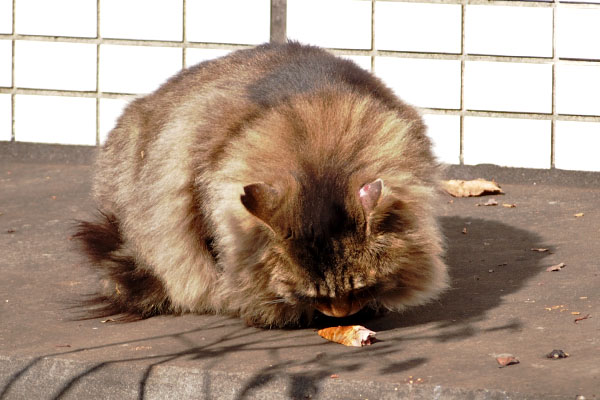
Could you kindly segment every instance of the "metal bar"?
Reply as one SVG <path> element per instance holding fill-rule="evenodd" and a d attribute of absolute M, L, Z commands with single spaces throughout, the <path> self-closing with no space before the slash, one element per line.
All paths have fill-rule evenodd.
<path fill-rule="evenodd" d="M 478 110 L 459 110 L 419 107 L 420 111 L 425 114 L 448 115 L 475 117 L 502 118 L 530 119 L 541 120 L 550 120 L 554 119 L 562 121 L 600 122 L 600 115 L 585 115 L 563 114 L 558 114 L 554 115 L 550 113 L 535 113 L 504 111 Z"/>
<path fill-rule="evenodd" d="M 271 7 L 270 30 L 270 42 L 283 43 L 287 41 L 286 25 L 287 19 L 287 0 L 271 0 Z"/>
<path fill-rule="evenodd" d="M 543 0 L 539 1 L 525 0 L 467 0 L 466 4 L 471 5 L 511 6 L 518 7 L 536 7 L 549 8 L 554 7 L 553 0 Z M 463 0 L 376 0 L 379 1 L 414 3 L 447 4 L 463 4 Z M 581 1 L 561 1 L 561 6 L 573 7 L 574 8 L 600 8 L 600 3 Z"/>
<path fill-rule="evenodd" d="M 556 86 L 557 80 L 556 71 L 558 62 L 557 47 L 556 45 L 557 41 L 557 9 L 558 1 L 554 0 L 553 3 L 554 6 L 552 10 L 552 56 L 553 60 L 552 69 L 552 112 L 550 145 L 551 149 L 550 154 L 550 162 L 551 168 L 555 168 L 555 150 L 556 152 L 555 142 L 556 122 L 558 114 L 556 105 L 557 101 L 556 94 Z"/>
<path fill-rule="evenodd" d="M 10 38 L 12 42 L 11 43 L 11 88 L 10 92 L 11 96 L 11 142 L 16 142 L 16 133 L 15 129 L 16 125 L 16 120 L 15 116 L 16 108 L 16 72 L 15 68 L 16 50 L 16 46 L 14 37 L 16 33 L 16 0 L 12 0 L 12 34 Z"/>
<path fill-rule="evenodd" d="M 467 56 L 465 46 L 466 35 L 465 31 L 466 17 L 466 0 L 463 0 L 461 7 L 461 53 L 460 58 L 461 62 L 460 93 L 460 113 L 459 136 L 460 136 L 459 143 L 459 164 L 464 165 L 464 123 L 466 107 L 465 106 L 465 69 Z"/>
<path fill-rule="evenodd" d="M 101 95 L 100 86 L 100 64 L 101 46 L 100 21 L 101 9 L 100 7 L 101 1 L 97 0 L 96 9 L 96 19 L 97 25 L 96 34 L 96 38 L 98 41 L 96 45 L 96 133 L 96 146 L 100 145 L 100 99 Z"/>

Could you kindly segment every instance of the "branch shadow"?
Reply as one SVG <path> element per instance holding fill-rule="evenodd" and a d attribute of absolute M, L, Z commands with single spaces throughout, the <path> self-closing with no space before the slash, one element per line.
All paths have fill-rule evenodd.
<path fill-rule="evenodd" d="M 223 317 L 198 328 L 175 333 L 76 349 L 66 352 L 48 354 L 35 358 L 13 374 L 0 390 L 0 399 L 7 398 L 19 391 L 19 386 L 26 385 L 28 372 L 38 367 L 42 360 L 87 351 L 114 348 L 125 344 L 162 339 L 174 340 L 185 350 L 167 351 L 149 356 L 113 358 L 106 357 L 90 367 L 67 378 L 48 398 L 56 399 L 73 396 L 78 386 L 85 385 L 87 379 L 93 379 L 93 374 L 112 366 L 126 366 L 143 363 L 143 371 L 138 384 L 138 399 L 149 398 L 150 383 L 158 366 L 178 361 L 201 362 L 202 368 L 208 370 L 217 369 L 228 356 L 244 352 L 260 352 L 268 354 L 269 364 L 252 371 L 237 388 L 235 398 L 240 399 L 253 398 L 268 386 L 284 382 L 286 396 L 292 398 L 317 398 L 334 373 L 400 374 L 427 363 L 428 359 L 424 357 L 410 358 L 402 354 L 403 346 L 410 341 L 429 340 L 443 342 L 471 337 L 483 332 L 474 324 L 484 319 L 486 314 L 501 304 L 503 297 L 517 291 L 529 280 L 541 271 L 545 253 L 535 253 L 530 248 L 547 247 L 536 234 L 495 221 L 473 218 L 441 217 L 441 225 L 447 239 L 447 258 L 453 286 L 437 301 L 401 314 L 370 316 L 363 314 L 344 319 L 319 318 L 315 325 L 363 324 L 376 331 L 402 330 L 402 328 L 434 323 L 438 329 L 415 336 L 380 341 L 368 348 L 325 347 L 331 343 L 311 340 L 316 335 L 310 330 L 289 330 L 267 331 L 243 326 L 243 322 Z M 198 396 L 205 398 L 219 397 L 205 378 L 198 381 Z M 502 330 L 514 331 L 521 327 L 520 321 L 515 319 L 503 325 L 489 328 L 485 331 Z M 212 330 L 219 330 L 218 338 L 203 342 L 198 336 Z M 310 356 L 296 359 L 288 357 L 289 352 L 299 350 Z M 369 366 L 361 361 L 366 357 L 378 360 L 377 367 Z M 469 234 L 461 233 L 466 226 Z"/>

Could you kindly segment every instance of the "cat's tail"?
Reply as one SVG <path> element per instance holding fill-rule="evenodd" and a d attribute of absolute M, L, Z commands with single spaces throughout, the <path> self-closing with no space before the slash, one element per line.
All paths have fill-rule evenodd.
<path fill-rule="evenodd" d="M 87 319 L 113 316 L 116 321 L 129 321 L 147 318 L 155 315 L 173 312 L 170 302 L 163 284 L 149 269 L 143 267 L 125 241 L 121 233 L 118 218 L 114 215 L 101 212 L 94 222 L 78 221 L 75 233 L 72 238 L 79 242 L 82 252 L 86 254 L 91 266 L 103 278 L 103 291 L 83 301 L 81 305 L 86 313 L 80 318 Z"/>

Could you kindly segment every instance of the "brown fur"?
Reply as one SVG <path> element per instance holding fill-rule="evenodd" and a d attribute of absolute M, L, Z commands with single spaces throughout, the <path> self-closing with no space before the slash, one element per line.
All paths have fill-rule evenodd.
<path fill-rule="evenodd" d="M 78 235 L 107 283 L 101 299 L 108 302 L 107 313 L 127 313 L 145 317 L 158 313 L 209 312 L 241 316 L 250 324 L 261 326 L 288 326 L 311 317 L 315 309 L 332 316 L 345 316 L 366 307 L 396 310 L 430 300 L 447 286 L 447 273 L 443 260 L 441 239 L 430 207 L 436 188 L 437 168 L 422 120 L 414 109 L 398 100 L 378 79 L 346 60 L 339 59 L 318 48 L 293 44 L 265 45 L 192 67 L 179 73 L 155 92 L 130 104 L 109 136 L 98 159 L 94 193 L 104 217 L 95 222 L 82 223 Z"/>

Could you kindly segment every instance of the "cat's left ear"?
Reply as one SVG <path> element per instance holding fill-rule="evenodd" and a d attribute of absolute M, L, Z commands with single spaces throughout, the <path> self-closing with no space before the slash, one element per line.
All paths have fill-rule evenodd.
<path fill-rule="evenodd" d="M 380 178 L 376 180 L 367 184 L 362 187 L 359 192 L 359 198 L 364 211 L 366 215 L 370 214 L 376 206 L 381 196 L 383 188 L 383 182 Z"/>
<path fill-rule="evenodd" d="M 255 183 L 246 186 L 243 188 L 244 192 L 240 199 L 245 208 L 252 214 L 270 226 L 271 220 L 279 203 L 279 194 L 276 189 L 269 185 L 264 183 Z"/>

